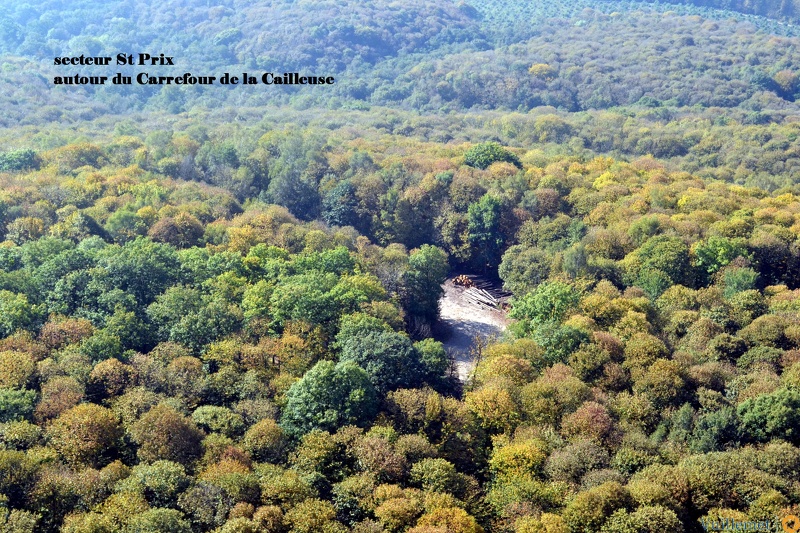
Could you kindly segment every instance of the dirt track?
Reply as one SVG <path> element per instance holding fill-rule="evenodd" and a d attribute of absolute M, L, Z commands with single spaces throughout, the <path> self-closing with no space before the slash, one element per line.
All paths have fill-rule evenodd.
<path fill-rule="evenodd" d="M 465 289 L 454 285 L 450 278 L 443 286 L 445 293 L 440 303 L 440 321 L 435 330 L 435 337 L 443 343 L 448 353 L 454 357 L 460 381 L 466 381 L 474 367 L 472 349 L 477 335 L 484 339 L 500 337 L 508 325 L 508 320 L 503 312 L 476 305 L 465 300 L 461 296 Z"/>

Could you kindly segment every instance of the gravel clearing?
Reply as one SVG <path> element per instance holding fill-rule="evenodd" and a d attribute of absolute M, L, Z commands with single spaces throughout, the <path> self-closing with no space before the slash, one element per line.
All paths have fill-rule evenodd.
<path fill-rule="evenodd" d="M 475 365 L 473 349 L 477 338 L 488 339 L 499 338 L 505 330 L 509 321 L 504 312 L 468 302 L 462 296 L 464 288 L 453 284 L 452 279 L 448 279 L 443 286 L 445 292 L 443 297 L 440 301 L 440 320 L 434 330 L 434 337 L 443 343 L 446 350 L 455 360 L 459 379 L 463 382 L 467 380 Z"/>

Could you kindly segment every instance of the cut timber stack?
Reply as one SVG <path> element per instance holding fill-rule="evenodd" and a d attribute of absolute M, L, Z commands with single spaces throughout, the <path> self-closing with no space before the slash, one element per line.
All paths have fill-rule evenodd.
<path fill-rule="evenodd" d="M 473 286 L 473 282 L 469 276 L 463 275 L 459 275 L 453 279 L 453 283 L 458 286 L 462 286 L 468 288 Z"/>
<path fill-rule="evenodd" d="M 494 283 L 479 276 L 469 275 L 460 275 L 452 280 L 455 285 L 466 287 L 466 290 L 462 293 L 462 297 L 469 302 L 480 306 L 498 309 L 502 309 L 507 301 L 511 294 L 501 289 Z"/>
<path fill-rule="evenodd" d="M 477 305 L 495 308 L 499 307 L 499 301 L 485 290 L 474 287 L 469 288 L 463 293 L 462 297 L 468 301 Z"/>

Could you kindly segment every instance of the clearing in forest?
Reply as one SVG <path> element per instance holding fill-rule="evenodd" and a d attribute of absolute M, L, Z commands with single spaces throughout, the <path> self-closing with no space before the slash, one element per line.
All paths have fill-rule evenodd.
<path fill-rule="evenodd" d="M 459 378 L 462 382 L 467 380 L 475 365 L 476 343 L 501 336 L 509 323 L 504 311 L 482 303 L 483 298 L 478 287 L 467 287 L 455 284 L 453 280 L 462 276 L 448 279 L 443 285 L 444 295 L 440 303 L 440 320 L 434 332 L 436 339 L 441 341 L 450 356 L 454 358 Z M 489 288 L 488 293 L 494 297 L 500 296 L 499 300 L 503 302 L 507 298 L 495 289 Z M 486 281 L 470 276 L 477 284 L 485 287 Z"/>

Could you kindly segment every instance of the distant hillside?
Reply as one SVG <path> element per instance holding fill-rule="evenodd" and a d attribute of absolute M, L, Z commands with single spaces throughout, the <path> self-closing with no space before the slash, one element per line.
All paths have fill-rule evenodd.
<path fill-rule="evenodd" d="M 735 11 L 740 13 L 756 15 L 793 23 L 794 24 L 800 23 L 800 3 L 796 0 L 760 0 L 755 2 L 747 0 L 665 0 L 672 3 L 681 4 L 688 4 L 705 7 Z"/>
<path fill-rule="evenodd" d="M 415 0 L 409 2 L 303 1 L 218 2 L 210 8 L 204 0 L 154 3 L 43 2 L 33 5 L 14 2 L 0 9 L 0 102 L 8 110 L 0 120 L 2 126 L 82 120 L 135 110 L 160 110 L 178 114 L 196 107 L 285 105 L 365 109 L 373 105 L 432 113 L 495 109 L 524 112 L 544 105 L 571 112 L 639 104 L 664 111 L 689 106 L 735 108 L 747 113 L 764 113 L 755 121 L 796 107 L 800 42 L 796 37 L 776 36 L 772 29 L 794 27 L 758 17 L 753 22 L 708 19 L 732 14 L 693 6 L 676 7 L 664 4 L 578 0 L 569 4 L 474 0 L 472 4 Z M 59 75 L 133 73 L 148 71 L 156 75 L 211 75 L 295 71 L 336 77 L 332 87 L 241 87 L 228 91 L 219 87 L 150 85 L 53 87 L 52 78 Z M 115 56 L 118 52 L 174 55 L 175 67 L 54 67 L 54 56 Z"/>
<path fill-rule="evenodd" d="M 100 55 L 126 51 L 180 52 L 185 64 L 225 65 L 242 63 L 252 67 L 294 69 L 316 66 L 337 72 L 353 61 L 372 63 L 397 54 L 428 51 L 443 44 L 473 40 L 479 37 L 478 23 L 471 16 L 475 11 L 449 2 L 414 0 L 398 3 L 383 1 L 370 2 L 342 1 L 258 1 L 242 3 L 225 0 L 211 3 L 199 0 L 180 0 L 168 2 L 77 2 L 45 1 L 35 5 L 13 2 L 0 9 L 0 52 L 46 58 L 60 54 L 79 54 Z"/>

